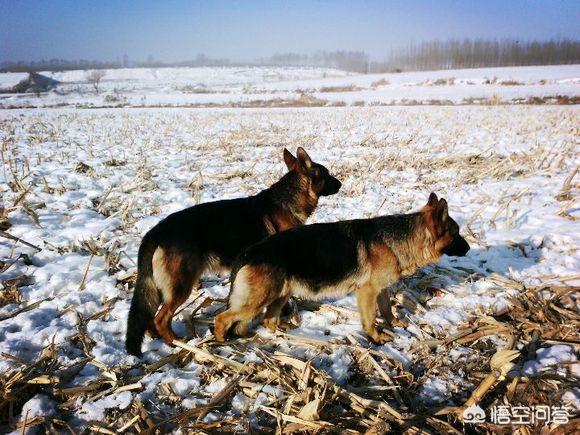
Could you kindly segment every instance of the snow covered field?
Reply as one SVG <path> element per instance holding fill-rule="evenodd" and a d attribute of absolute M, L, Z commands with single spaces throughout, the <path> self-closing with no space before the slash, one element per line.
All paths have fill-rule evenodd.
<path fill-rule="evenodd" d="M 490 370 L 489 361 L 496 351 L 507 348 L 518 350 L 511 373 L 487 397 L 497 401 L 506 395 L 514 405 L 540 396 L 546 405 L 569 405 L 571 413 L 580 409 L 577 287 L 580 282 L 580 236 L 577 181 L 580 114 L 578 106 L 500 106 L 344 107 L 257 109 L 114 108 L 86 110 L 70 108 L 0 110 L 0 135 L 3 169 L 0 173 L 0 281 L 3 285 L 0 312 L 0 369 L 3 373 L 0 421 L 16 431 L 18 422 L 65 430 L 64 422 L 77 431 L 86 428 L 111 431 L 187 427 L 196 430 L 273 430 L 276 426 L 328 430 L 328 424 L 358 432 L 384 423 L 399 432 L 404 425 L 448 431 L 463 428 L 452 412 L 434 416 L 443 407 L 461 407 Z M 208 327 L 216 310 L 222 308 L 229 289 L 224 277 L 208 276 L 177 316 L 173 326 L 195 348 L 193 353 L 169 347 L 159 340 L 145 341 L 143 362 L 124 353 L 124 335 L 140 238 L 158 221 L 172 212 L 202 202 L 256 193 L 283 175 L 282 149 L 301 146 L 344 182 L 339 194 L 322 199 L 310 223 L 413 211 L 424 205 L 431 190 L 448 199 L 451 216 L 457 220 L 473 248 L 465 258 L 446 258 L 396 286 L 397 315 L 405 325 L 394 329 L 394 341 L 382 346 L 369 345 L 361 329 L 354 296 L 318 304 L 300 302 L 296 329 L 275 335 L 260 326 L 250 338 L 216 346 Z M 452 88 L 463 99 L 463 89 L 509 89 L 502 85 L 466 84 L 476 78 L 493 76 L 527 82 L 513 87 L 525 91 L 545 87 L 553 95 L 578 95 L 580 66 L 453 73 L 460 85 L 416 86 L 422 90 Z M 297 88 L 351 85 L 368 87 L 379 78 L 368 76 L 313 79 L 334 74 L 327 71 L 296 78 L 291 70 L 273 85 L 267 78 L 252 81 L 251 88 L 293 93 Z M 412 75 L 416 83 L 453 75 L 447 72 L 383 75 L 391 84 L 356 93 L 357 98 L 390 86 L 403 90 Z M 131 77 L 118 76 L 123 97 L 150 101 L 147 80 L 137 81 L 130 91 Z M 230 89 L 231 98 L 243 98 L 244 79 L 217 78 L 206 85 Z M 52 101 L 75 101 L 75 95 L 53 94 L 26 98 L 41 107 Z M 116 79 L 112 74 L 103 94 L 109 95 Z M 173 79 L 166 84 L 168 97 L 176 85 Z M 105 97 L 91 95 L 96 106 Z M 58 80 L 77 80 L 67 73 Z M 154 80 L 157 96 L 164 92 Z M 9 104 L 4 94 L 0 104 Z"/>
<path fill-rule="evenodd" d="M 514 67 L 361 75 L 330 69 L 265 67 L 120 69 L 107 70 L 97 95 L 91 83 L 87 82 L 86 71 L 47 72 L 41 73 L 62 82 L 57 89 L 40 95 L 0 94 L 0 108 L 59 107 L 223 107 L 273 107 L 389 105 L 398 104 L 412 105 L 427 104 L 522 104 L 532 97 L 552 102 L 560 98 L 559 104 L 580 94 L 580 65 Z M 13 86 L 27 76 L 21 73 L 0 73 L 0 89 Z"/>

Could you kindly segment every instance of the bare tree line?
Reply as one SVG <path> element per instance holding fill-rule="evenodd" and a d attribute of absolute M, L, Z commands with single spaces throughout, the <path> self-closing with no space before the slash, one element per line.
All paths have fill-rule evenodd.
<path fill-rule="evenodd" d="M 467 68 L 513 66 L 575 64 L 580 63 L 580 41 L 565 39 L 556 39 L 545 41 L 521 41 L 513 39 L 496 40 L 474 39 L 434 41 L 410 45 L 402 49 L 394 50 L 385 62 L 373 62 L 368 69 L 372 72 L 384 72 L 393 71 Z"/>

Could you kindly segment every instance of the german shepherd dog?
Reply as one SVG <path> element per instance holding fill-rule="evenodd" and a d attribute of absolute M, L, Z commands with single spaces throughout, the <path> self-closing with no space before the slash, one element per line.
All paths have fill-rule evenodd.
<path fill-rule="evenodd" d="M 304 149 L 299 147 L 295 158 L 288 150 L 284 149 L 284 161 L 289 171 L 278 181 L 267 189 L 251 197 L 219 201 L 197 205 L 172 214 L 153 227 L 143 238 L 138 255 L 138 268 L 136 285 L 129 313 L 126 340 L 126 348 L 129 353 L 137 356 L 141 356 L 141 344 L 146 331 L 155 337 L 162 337 L 169 345 L 176 338 L 171 328 L 172 318 L 177 308 L 185 302 L 204 271 L 229 269 L 237 255 L 245 249 L 268 236 L 303 224 L 316 208 L 320 196 L 332 195 L 339 191 L 341 184 L 325 167 L 312 161 Z"/>
<path fill-rule="evenodd" d="M 227 310 L 216 316 L 214 332 L 216 341 L 223 341 L 229 329 L 233 326 L 237 335 L 245 335 L 253 319 L 266 308 L 263 324 L 273 331 L 279 326 L 281 309 L 291 296 L 315 299 L 344 295 L 352 291 L 356 292 L 358 307 L 364 331 L 373 342 L 382 343 L 388 341 L 389 335 L 378 330 L 375 324 L 378 297 L 382 289 L 395 283 L 400 277 L 411 275 L 423 266 L 438 261 L 442 255 L 464 256 L 470 248 L 464 238 L 460 236 L 458 224 L 448 215 L 448 206 L 445 199 L 440 199 L 432 192 L 426 205 L 417 213 L 309 225 L 276 234 L 254 245 L 241 254 L 232 271 L 232 281 Z M 391 326 L 393 317 L 388 292 L 386 298 L 386 320 Z"/>

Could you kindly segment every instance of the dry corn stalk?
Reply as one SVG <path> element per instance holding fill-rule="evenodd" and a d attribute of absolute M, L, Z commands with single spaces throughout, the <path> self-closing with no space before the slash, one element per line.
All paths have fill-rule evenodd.
<path fill-rule="evenodd" d="M 464 405 L 458 412 L 459 418 L 462 418 L 463 410 L 478 403 L 496 383 L 498 381 L 504 380 L 509 371 L 513 368 L 515 364 L 511 362 L 520 356 L 520 352 L 517 350 L 508 350 L 504 349 L 497 352 L 493 355 L 490 362 L 490 366 L 492 370 L 473 392 L 470 398 L 466 401 Z"/>

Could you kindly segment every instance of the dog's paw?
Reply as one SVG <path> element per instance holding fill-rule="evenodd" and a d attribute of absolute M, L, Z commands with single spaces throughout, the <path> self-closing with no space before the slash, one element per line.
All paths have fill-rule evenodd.
<path fill-rule="evenodd" d="M 161 336 L 157 331 L 155 328 L 151 328 L 146 331 L 146 333 L 153 339 L 157 339 L 161 338 Z"/>
<path fill-rule="evenodd" d="M 291 322 L 289 322 L 281 321 L 278 326 L 278 329 L 284 331 L 289 331 L 293 329 L 295 329 L 299 326 Z"/>
<path fill-rule="evenodd" d="M 385 332 L 379 331 L 375 329 L 375 330 L 371 331 L 368 335 L 371 340 L 372 341 L 377 344 L 384 344 L 388 342 L 392 341 L 393 337 L 392 333 Z"/>
<path fill-rule="evenodd" d="M 165 341 L 165 343 L 171 346 L 173 342 L 177 337 L 171 327 L 166 328 L 156 327 L 156 329 L 159 335 L 159 337 Z"/>
<path fill-rule="evenodd" d="M 280 319 L 277 317 L 274 317 L 270 318 L 264 318 L 263 321 L 263 325 L 271 331 L 274 332 L 278 329 L 280 323 Z"/>
<path fill-rule="evenodd" d="M 409 325 L 407 323 L 399 319 L 395 318 L 393 318 L 390 323 L 391 327 L 396 327 L 405 328 Z"/>

